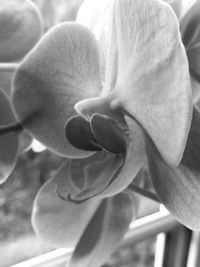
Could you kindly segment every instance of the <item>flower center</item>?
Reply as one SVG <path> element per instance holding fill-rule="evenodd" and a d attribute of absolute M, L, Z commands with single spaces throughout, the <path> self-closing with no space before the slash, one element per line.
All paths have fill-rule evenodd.
<path fill-rule="evenodd" d="M 67 122 L 65 126 L 65 133 L 66 137 L 71 144 L 75 147 L 79 149 L 90 151 L 99 151 L 103 149 L 112 153 L 119 154 L 125 154 L 127 145 L 128 138 L 126 125 L 119 124 L 114 120 L 107 116 L 98 114 L 92 114 L 90 121 L 85 120 L 84 118 L 78 115 L 70 118 Z"/>

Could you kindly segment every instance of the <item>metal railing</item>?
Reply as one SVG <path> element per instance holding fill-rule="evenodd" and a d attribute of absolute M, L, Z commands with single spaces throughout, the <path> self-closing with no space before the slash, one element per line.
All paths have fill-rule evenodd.
<path fill-rule="evenodd" d="M 163 232 L 167 233 L 179 226 L 178 222 L 166 211 L 160 211 L 153 214 L 144 217 L 137 220 L 131 224 L 129 230 L 125 236 L 121 245 L 122 246 L 126 244 L 137 242 L 144 240 L 148 238 L 159 234 Z M 64 267 L 70 256 L 72 250 L 58 249 L 57 250 L 47 253 L 43 255 L 23 262 L 18 264 L 12 265 L 12 267 Z M 180 266 L 175 266 L 178 267 Z"/>

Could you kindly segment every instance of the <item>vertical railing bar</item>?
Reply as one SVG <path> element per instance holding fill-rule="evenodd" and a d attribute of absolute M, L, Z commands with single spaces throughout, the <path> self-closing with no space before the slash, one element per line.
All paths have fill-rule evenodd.
<path fill-rule="evenodd" d="M 191 238 L 192 234 L 191 230 L 181 225 L 180 225 L 167 233 L 166 232 L 165 250 L 162 267 L 185 267 L 187 266 L 187 262 L 190 245 Z"/>
<path fill-rule="evenodd" d="M 189 251 L 188 259 L 187 263 L 187 267 L 199 267 L 200 265 L 200 232 L 193 232 L 192 234 L 191 243 Z"/>
<path fill-rule="evenodd" d="M 165 251 L 166 234 L 165 233 L 161 233 L 157 235 L 156 240 L 155 254 L 154 263 L 154 267 L 161 267 L 163 266 L 163 262 Z"/>

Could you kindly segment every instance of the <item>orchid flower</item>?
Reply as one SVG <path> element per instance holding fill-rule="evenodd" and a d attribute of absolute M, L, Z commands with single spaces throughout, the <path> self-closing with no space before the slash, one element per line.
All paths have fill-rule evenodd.
<path fill-rule="evenodd" d="M 128 228 L 131 221 L 137 214 L 137 200 L 128 187 L 140 171 L 147 157 L 153 183 L 160 200 L 179 221 L 193 229 L 200 229 L 200 194 L 198 155 L 198 141 L 199 109 L 193 106 L 189 67 L 186 51 L 181 39 L 178 20 L 173 10 L 168 4 L 158 0 L 111 0 L 106 18 L 109 24 L 101 23 L 101 27 L 106 25 L 104 44 L 98 42 L 89 28 L 77 23 L 64 23 L 51 28 L 30 52 L 22 62 L 15 75 L 12 98 L 13 107 L 20 123 L 37 139 L 51 150 L 67 158 L 56 174 L 43 185 L 36 198 L 33 211 L 33 225 L 37 234 L 57 247 L 75 247 L 69 266 L 100 266 L 116 247 Z"/>

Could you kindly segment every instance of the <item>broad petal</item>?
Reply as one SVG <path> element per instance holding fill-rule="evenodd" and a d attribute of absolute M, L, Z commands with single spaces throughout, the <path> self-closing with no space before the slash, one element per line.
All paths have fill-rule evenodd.
<path fill-rule="evenodd" d="M 13 170 L 14 169 L 17 157 L 18 147 L 18 136 L 16 133 L 12 132 L 13 133 L 9 133 L 2 135 L 0 135 L 0 184 L 4 182 L 9 176 Z M 11 108 L 9 100 L 7 96 L 1 88 L 0 89 L 0 127 L 2 127 L 11 123 L 15 122 L 15 118 Z"/>
<path fill-rule="evenodd" d="M 150 172 L 155 189 L 161 201 L 172 214 L 183 224 L 189 228 L 193 230 L 200 230 L 200 172 L 199 161 L 200 157 L 199 148 L 199 138 L 200 116 L 196 117 L 198 113 L 194 112 L 196 118 L 193 118 L 192 127 L 190 132 L 183 159 L 180 165 L 176 168 L 172 168 L 164 162 L 159 153 L 151 141 L 147 138 L 147 152 Z"/>
<path fill-rule="evenodd" d="M 116 248 L 126 232 L 133 217 L 136 218 L 137 208 L 137 202 L 125 193 L 122 193 L 117 195 L 112 198 L 104 200 L 101 204 L 88 225 L 75 249 L 68 267 L 97 267 L 106 261 L 111 254 Z"/>
<path fill-rule="evenodd" d="M 172 166 L 177 166 L 182 157 L 190 125 L 192 109 L 191 90 L 189 71 L 186 53 L 181 41 L 178 22 L 175 15 L 169 6 L 164 2 L 153 0 L 135 0 L 131 1 L 125 0 L 118 0 L 116 4 L 115 14 L 117 34 L 118 56 L 118 77 L 114 91 L 115 93 L 115 103 L 122 107 L 130 114 L 138 120 L 148 133 L 166 162 Z"/>
<path fill-rule="evenodd" d="M 69 201 L 65 201 L 59 197 L 55 190 L 57 185 L 58 190 L 62 192 L 62 190 L 68 190 L 67 177 L 69 174 L 69 163 L 67 160 L 60 168 L 54 177 L 49 180 L 43 185 L 38 193 L 36 198 L 34 204 L 32 219 L 33 226 L 37 234 L 43 239 L 51 244 L 56 247 L 74 247 L 77 243 L 85 229 L 99 205 L 101 201 L 97 199 L 93 199 L 85 202 L 81 204 L 75 204 Z"/>
<path fill-rule="evenodd" d="M 115 0 L 85 0 L 81 6 L 78 13 L 77 18 L 77 22 L 82 24 L 86 26 L 93 32 L 96 37 L 98 41 L 100 54 L 101 58 L 101 69 L 102 77 L 104 82 L 104 86 L 101 94 L 104 96 L 108 94 L 112 90 L 114 86 L 116 81 L 117 69 L 117 53 L 116 38 L 116 34 L 115 27 L 113 27 L 114 23 L 113 18 L 113 13 L 115 2 Z"/>
<path fill-rule="evenodd" d="M 26 54 L 37 42 L 41 36 L 43 31 L 42 26 L 41 16 L 38 9 L 32 1 L 26 0 L 1 0 L 0 11 L 0 61 L 3 62 L 13 61 L 17 60 L 26 55 Z"/>
<path fill-rule="evenodd" d="M 40 41 L 24 60 L 18 70 L 15 76 L 14 82 L 13 103 L 17 116 L 34 137 L 50 149 L 57 153 L 65 156 L 80 157 L 91 153 L 79 150 L 70 145 L 66 140 L 64 134 L 64 127 L 66 120 L 75 114 L 73 107 L 75 103 L 85 98 L 99 95 L 101 87 L 99 68 L 99 63 L 98 50 L 95 38 L 85 27 L 74 23 L 64 23 L 52 28 Z"/>

